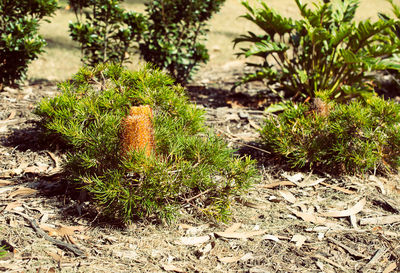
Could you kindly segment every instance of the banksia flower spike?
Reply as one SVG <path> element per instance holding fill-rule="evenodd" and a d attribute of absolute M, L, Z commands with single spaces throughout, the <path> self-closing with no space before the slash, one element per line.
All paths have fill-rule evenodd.
<path fill-rule="evenodd" d="M 121 137 L 122 154 L 125 156 L 130 152 L 135 151 L 144 151 L 146 156 L 150 156 L 154 150 L 154 138 L 153 119 L 153 115 L 151 107 L 147 105 L 145 106 L 137 106 L 131 107 L 129 115 L 124 118 L 121 123 L 122 132 Z"/>

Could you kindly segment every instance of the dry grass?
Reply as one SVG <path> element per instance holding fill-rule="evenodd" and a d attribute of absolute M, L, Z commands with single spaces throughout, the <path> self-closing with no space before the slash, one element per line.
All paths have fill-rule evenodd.
<path fill-rule="evenodd" d="M 57 14 L 50 23 L 44 23 L 41 28 L 41 34 L 45 37 L 49 44 L 46 49 L 46 53 L 41 55 L 39 59 L 33 62 L 30 67 L 29 74 L 29 79 L 34 80 L 42 79 L 49 80 L 63 80 L 69 77 L 76 72 L 80 65 L 80 52 L 77 44 L 70 39 L 68 32 L 68 22 L 75 19 L 72 12 L 62 9 Z M 245 9 L 241 5 L 239 0 L 227 0 L 220 13 L 214 16 L 210 23 L 210 32 L 208 36 L 207 47 L 210 49 L 211 61 L 202 69 L 207 70 L 213 67 L 217 67 L 236 60 L 234 47 L 231 40 L 254 27 L 250 23 L 238 16 L 245 14 Z M 376 18 L 378 11 L 389 11 L 391 6 L 384 0 L 362 0 L 356 16 L 357 19 Z M 294 18 L 299 17 L 297 8 L 293 0 L 270 0 L 266 2 L 285 16 L 290 16 Z M 144 11 L 144 4 L 145 0 L 127 0 L 124 4 L 128 9 L 140 12 Z M 133 68 L 138 61 L 137 57 L 132 57 Z M 258 5 L 256 0 L 248 1 L 254 5 Z M 60 4 L 66 6 L 65 1 Z M 305 2 L 313 2 L 309 0 Z"/>

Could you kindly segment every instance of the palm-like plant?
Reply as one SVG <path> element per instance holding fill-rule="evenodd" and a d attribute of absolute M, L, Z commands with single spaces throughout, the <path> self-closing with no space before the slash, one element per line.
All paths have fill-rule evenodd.
<path fill-rule="evenodd" d="M 257 34 L 250 32 L 235 39 L 234 45 L 245 42 L 248 46 L 241 49 L 237 55 L 243 55 L 247 58 L 253 56 L 261 58 L 263 63 L 248 63 L 248 65 L 255 66 L 257 71 L 243 78 L 242 83 L 257 80 L 266 80 L 269 84 L 280 83 L 287 96 L 304 97 L 315 97 L 315 92 L 328 89 L 333 98 L 345 97 L 371 93 L 372 88 L 370 79 L 374 77 L 373 71 L 391 69 L 400 70 L 400 65 L 393 56 L 400 51 L 400 44 L 392 37 L 396 34 L 390 30 L 399 22 L 393 19 L 381 20 L 372 23 L 370 19 L 355 23 L 354 17 L 359 1 L 355 0 L 334 1 L 314 3 L 315 9 L 309 8 L 299 0 L 295 0 L 303 19 L 297 20 L 283 17 L 261 1 L 262 8 L 252 8 L 247 1 L 241 2 L 249 12 L 242 17 L 252 22 L 262 30 L 264 34 Z"/>

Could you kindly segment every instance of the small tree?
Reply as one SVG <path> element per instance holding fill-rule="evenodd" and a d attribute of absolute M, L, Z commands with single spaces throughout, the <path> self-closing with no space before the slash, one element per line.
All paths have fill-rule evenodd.
<path fill-rule="evenodd" d="M 77 22 L 69 24 L 70 35 L 74 41 L 79 42 L 83 56 L 82 61 L 91 66 L 104 62 L 113 62 L 121 64 L 128 59 L 130 49 L 139 41 L 141 34 L 146 28 L 143 15 L 135 12 L 128 12 L 120 7 L 120 0 L 69 0 L 70 5 L 76 16 Z"/>
<path fill-rule="evenodd" d="M 203 42 L 208 31 L 206 22 L 211 18 L 213 14 L 219 11 L 225 0 L 205 0 L 201 1 L 191 0 L 154 0 L 146 3 L 146 8 L 148 19 L 148 30 L 144 32 L 143 39 L 140 44 L 140 51 L 145 61 L 155 64 L 157 67 L 165 69 L 180 83 L 186 83 L 197 69 L 199 64 L 207 62 L 209 58 L 208 52 Z"/>
<path fill-rule="evenodd" d="M 53 15 L 58 7 L 57 0 L 22 0 L 18 1 L 12 0 L 1 0 L 0 5 L 0 90 L 6 85 L 14 85 L 25 78 L 29 63 L 37 58 L 39 54 L 43 52 L 43 48 L 46 44 L 45 40 L 38 33 L 39 21 L 46 17 Z"/>

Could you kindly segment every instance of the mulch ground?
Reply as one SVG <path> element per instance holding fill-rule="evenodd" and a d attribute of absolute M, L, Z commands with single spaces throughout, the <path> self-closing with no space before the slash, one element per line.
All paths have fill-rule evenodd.
<path fill-rule="evenodd" d="M 40 134 L 34 122 L 38 119 L 32 112 L 40 98 L 56 96 L 57 89 L 54 83 L 40 83 L 24 86 L 21 90 L 6 88 L 0 95 L 0 244 L 8 249 L 6 255 L 0 259 L 0 271 L 7 272 L 386 272 L 400 272 L 400 176 L 333 177 L 325 174 L 291 172 L 273 162 L 257 143 L 257 132 L 264 118 L 263 108 L 276 98 L 263 96 L 263 86 L 259 84 L 249 84 L 230 90 L 243 69 L 236 62 L 214 71 L 203 72 L 188 88 L 189 95 L 196 104 L 206 110 L 207 123 L 241 153 L 249 154 L 259 160 L 260 180 L 248 193 L 233 202 L 231 219 L 230 223 L 216 223 L 184 214 L 177 222 L 169 225 L 162 223 L 138 222 L 126 227 L 113 224 L 94 214 L 87 202 L 83 201 L 60 172 L 64 155 L 55 147 L 48 148 L 40 139 Z"/>

